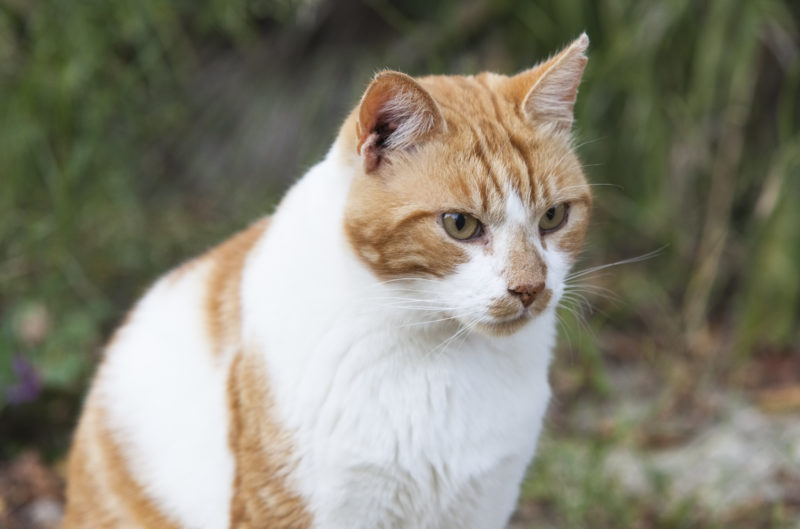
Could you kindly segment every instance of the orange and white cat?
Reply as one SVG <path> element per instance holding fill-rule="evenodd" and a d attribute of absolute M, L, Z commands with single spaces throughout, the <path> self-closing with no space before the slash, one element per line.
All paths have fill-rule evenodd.
<path fill-rule="evenodd" d="M 556 56 L 519 75 L 435 76 L 416 79 L 390 70 L 377 74 L 326 156 L 289 191 L 273 215 L 160 279 L 136 306 L 112 339 L 87 399 L 70 457 L 65 528 L 504 528 L 513 510 L 525 469 L 533 455 L 550 395 L 547 373 L 556 333 L 556 311 L 570 266 L 579 251 L 590 216 L 591 194 L 571 141 L 574 102 L 586 60 L 587 37 L 583 35 Z"/>

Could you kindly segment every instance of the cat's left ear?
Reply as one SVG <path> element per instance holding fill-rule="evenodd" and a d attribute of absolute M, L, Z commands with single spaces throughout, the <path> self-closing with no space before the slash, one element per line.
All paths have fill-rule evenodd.
<path fill-rule="evenodd" d="M 410 76 L 396 71 L 384 71 L 377 74 L 366 90 L 359 106 L 357 124 L 357 148 L 364 161 L 364 168 L 367 173 L 374 171 L 394 151 L 407 150 L 418 144 L 445 127 L 441 112 L 433 98 L 425 89 Z"/>
<path fill-rule="evenodd" d="M 573 120 L 573 110 L 577 95 L 578 89 L 587 60 L 586 53 L 589 42 L 588 36 L 584 33 L 560 52 L 548 60 L 511 78 L 512 87 L 516 97 L 521 103 L 524 114 L 531 120 L 538 123 L 552 123 L 559 130 L 570 131 Z"/>

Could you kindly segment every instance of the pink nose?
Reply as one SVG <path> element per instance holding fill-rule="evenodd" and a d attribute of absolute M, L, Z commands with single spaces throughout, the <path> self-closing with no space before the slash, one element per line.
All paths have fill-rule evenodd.
<path fill-rule="evenodd" d="M 508 290 L 511 294 L 518 295 L 524 307 L 528 307 L 532 304 L 536 297 L 545 287 L 544 282 L 539 282 L 534 285 L 526 284 L 510 287 Z"/>

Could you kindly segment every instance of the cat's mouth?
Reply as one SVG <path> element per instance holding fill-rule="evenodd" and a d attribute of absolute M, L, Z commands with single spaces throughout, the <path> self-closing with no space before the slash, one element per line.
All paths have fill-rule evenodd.
<path fill-rule="evenodd" d="M 522 308 L 516 315 L 503 318 L 496 318 L 492 321 L 484 321 L 476 325 L 476 329 L 482 333 L 494 336 L 502 336 L 512 334 L 516 332 L 526 325 L 533 317 L 532 313 L 526 308 Z"/>
<path fill-rule="evenodd" d="M 517 319 L 521 317 L 527 312 L 526 308 L 517 297 L 506 295 L 494 299 L 487 309 L 487 313 L 490 317 L 499 322 L 503 322 Z"/>
<path fill-rule="evenodd" d="M 493 336 L 504 336 L 515 333 L 527 324 L 532 318 L 531 312 L 525 308 L 520 315 L 514 318 L 510 318 L 486 322 L 482 322 L 476 325 L 476 329 L 481 332 Z"/>

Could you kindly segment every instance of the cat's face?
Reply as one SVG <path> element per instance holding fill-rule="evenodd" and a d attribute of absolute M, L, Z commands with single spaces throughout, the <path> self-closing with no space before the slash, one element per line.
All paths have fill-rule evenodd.
<path fill-rule="evenodd" d="M 345 217 L 346 232 L 356 253 L 378 277 L 396 290 L 400 307 L 414 307 L 436 318 L 453 318 L 466 326 L 490 334 L 506 334 L 517 330 L 541 313 L 555 307 L 561 297 L 567 272 L 580 248 L 589 219 L 591 196 L 580 164 L 573 152 L 570 140 L 572 107 L 585 60 L 586 41 L 582 38 L 550 61 L 512 78 L 487 73 L 476 77 L 431 77 L 415 80 L 397 73 L 380 74 L 369 88 L 352 120 L 356 122 L 355 141 L 363 166 L 353 181 Z"/>

